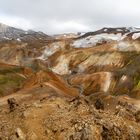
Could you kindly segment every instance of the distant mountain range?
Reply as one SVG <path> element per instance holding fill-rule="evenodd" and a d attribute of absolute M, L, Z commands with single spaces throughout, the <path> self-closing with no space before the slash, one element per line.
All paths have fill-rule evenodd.
<path fill-rule="evenodd" d="M 104 27 L 106 28 L 103 28 L 99 30 L 93 32 L 89 32 L 82 35 L 80 38 L 86 37 L 90 35 L 93 35 L 91 36 L 104 33 L 110 34 L 114 34 L 121 33 L 122 35 L 127 34 L 127 35 L 140 32 L 140 28 L 130 27 L 125 27 L 111 28 L 113 27 L 108 28 Z"/>
<path fill-rule="evenodd" d="M 50 39 L 51 37 L 42 32 L 38 32 L 31 30 L 26 31 L 21 29 L 16 28 L 0 23 L 0 40 L 6 40 L 4 39 L 11 40 L 17 40 L 19 41 L 24 40 L 22 41 L 26 40 L 30 40 L 39 39 L 41 40 L 44 39 L 42 40 L 46 39 Z"/>
<path fill-rule="evenodd" d="M 140 33 L 140 28 L 130 27 L 126 27 L 110 28 L 103 28 L 99 30 L 85 33 L 73 33 L 65 34 L 61 34 L 50 36 L 44 33 L 39 31 L 39 32 L 31 30 L 27 30 L 27 31 L 13 27 L 0 23 L 0 40 L 12 40 L 23 41 L 40 40 L 46 40 L 55 39 L 72 38 L 78 38 L 76 39 L 84 38 L 90 36 L 94 36 L 104 34 L 115 34 L 113 35 L 121 34 L 123 36 L 131 36 L 131 37 L 136 33 Z"/>

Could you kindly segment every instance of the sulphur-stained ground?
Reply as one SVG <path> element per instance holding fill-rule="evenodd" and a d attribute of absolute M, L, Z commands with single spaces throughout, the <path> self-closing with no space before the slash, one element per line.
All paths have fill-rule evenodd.
<path fill-rule="evenodd" d="M 26 96 L 22 95 L 19 98 L 13 97 L 6 99 L 4 103 L 0 107 L 0 139 L 3 140 L 119 140 L 117 139 L 126 140 L 140 140 L 140 109 L 139 105 L 129 101 L 128 97 L 114 97 L 106 95 L 103 96 L 99 94 L 93 97 L 94 96 L 84 97 L 86 96 L 74 97 L 70 98 L 56 95 L 53 91 L 44 87 L 36 87 L 36 91 L 32 91 L 32 96 Z M 47 93 L 43 95 L 43 89 Z"/>
<path fill-rule="evenodd" d="M 90 32 L 83 35 L 69 34 L 67 36 L 61 35 L 53 36 L 51 37 L 39 32 L 28 33 L 21 31 L 18 35 L 15 28 L 14 37 L 10 35 L 8 39 L 0 37 L 0 140 L 140 140 L 140 64 L 140 42 L 139 29 L 119 28 L 104 28 L 95 32 Z M 2 35 L 9 35 L 7 32 Z M 25 36 L 20 36 L 21 34 Z"/>

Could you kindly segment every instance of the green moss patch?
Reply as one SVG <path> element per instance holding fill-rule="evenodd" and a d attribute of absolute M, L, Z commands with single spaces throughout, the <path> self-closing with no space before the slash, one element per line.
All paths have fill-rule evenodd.
<path fill-rule="evenodd" d="M 5 74 L 0 74 L 0 96 L 11 94 L 11 93 L 16 91 L 21 88 L 21 87 L 23 83 L 24 79 L 16 74 L 12 73 L 9 73 Z"/>

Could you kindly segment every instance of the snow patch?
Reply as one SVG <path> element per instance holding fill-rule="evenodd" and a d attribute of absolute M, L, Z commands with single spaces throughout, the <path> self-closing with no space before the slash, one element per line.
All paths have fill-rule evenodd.
<path fill-rule="evenodd" d="M 17 41 L 21 42 L 21 39 L 19 38 L 17 38 Z"/>
<path fill-rule="evenodd" d="M 104 29 L 105 33 L 108 29 Z"/>
<path fill-rule="evenodd" d="M 87 32 L 79 32 L 81 33 L 77 33 L 77 35 L 81 36 L 85 34 Z"/>
<path fill-rule="evenodd" d="M 131 32 L 135 32 L 140 31 L 140 29 L 133 27 L 132 27 L 125 28 Z"/>
<path fill-rule="evenodd" d="M 85 38 L 77 40 L 73 42 L 72 46 L 76 48 L 84 48 L 93 46 L 97 44 L 98 43 L 100 43 L 104 41 L 118 41 L 124 38 L 121 33 L 115 34 L 110 34 L 105 33 L 101 34 L 93 36 L 89 36 Z"/>
<path fill-rule="evenodd" d="M 11 39 L 7 37 L 3 37 L 3 39 L 10 40 L 11 40 Z"/>
<path fill-rule="evenodd" d="M 140 33 L 134 33 L 132 37 L 133 41 L 134 40 L 140 37 Z"/>
<path fill-rule="evenodd" d="M 122 32 L 122 29 L 117 29 L 118 32 Z"/>

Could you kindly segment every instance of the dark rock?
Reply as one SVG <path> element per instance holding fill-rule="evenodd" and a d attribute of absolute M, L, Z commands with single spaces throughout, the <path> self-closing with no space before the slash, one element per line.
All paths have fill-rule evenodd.
<path fill-rule="evenodd" d="M 16 98 L 9 98 L 7 101 L 9 106 L 10 112 L 14 111 L 15 109 L 19 106 L 16 100 L 14 99 Z"/>
<path fill-rule="evenodd" d="M 95 108 L 98 109 L 104 110 L 104 103 L 103 102 L 100 98 L 96 100 L 95 104 Z"/>
<path fill-rule="evenodd" d="M 69 140 L 74 140 L 74 139 L 73 135 L 70 135 L 69 138 Z"/>
<path fill-rule="evenodd" d="M 140 122 L 140 111 L 138 111 L 135 116 L 137 122 Z"/>

